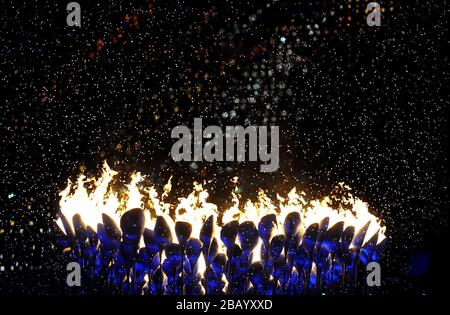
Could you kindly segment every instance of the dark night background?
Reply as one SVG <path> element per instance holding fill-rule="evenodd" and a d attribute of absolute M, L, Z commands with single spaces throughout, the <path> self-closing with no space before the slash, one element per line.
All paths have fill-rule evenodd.
<path fill-rule="evenodd" d="M 174 174 L 174 190 L 180 196 L 189 191 L 193 180 L 212 180 L 207 186 L 213 201 L 226 203 L 230 189 L 227 184 L 234 175 L 240 177 L 245 196 L 254 197 L 257 187 L 268 188 L 272 193 L 289 191 L 294 185 L 314 196 L 325 195 L 338 182 L 347 182 L 386 224 L 389 243 L 381 263 L 383 284 L 379 293 L 385 295 L 402 294 L 439 295 L 448 278 L 444 265 L 448 238 L 448 55 L 444 50 L 448 43 L 448 9 L 444 1 L 425 3 L 417 1 L 379 1 L 383 8 L 381 28 L 366 25 L 365 0 L 296 1 L 120 0 L 79 1 L 82 12 L 82 28 L 70 28 L 65 23 L 67 1 L 35 0 L 2 4 L 0 47 L 1 62 L 0 179 L 0 294 L 64 294 L 65 272 L 59 249 L 55 246 L 53 221 L 58 210 L 58 194 L 65 186 L 68 177 L 75 177 L 84 167 L 89 174 L 98 174 L 103 160 L 126 176 L 134 170 L 143 171 L 159 189 Z M 259 163 L 174 163 L 169 155 L 171 146 L 170 130 L 180 124 L 192 126 L 194 117 L 204 117 L 204 123 L 224 125 L 280 125 L 280 169 L 267 175 L 259 172 Z"/>

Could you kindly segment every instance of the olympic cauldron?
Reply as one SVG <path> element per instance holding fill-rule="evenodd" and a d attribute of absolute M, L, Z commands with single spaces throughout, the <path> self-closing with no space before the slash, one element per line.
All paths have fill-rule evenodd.
<path fill-rule="evenodd" d="M 102 175 L 99 179 L 80 176 L 75 184 L 69 182 L 65 190 L 61 192 L 60 211 L 57 221 L 57 240 L 67 261 L 76 261 L 81 265 L 83 286 L 82 293 L 130 294 L 134 295 L 181 294 L 230 294 L 234 295 L 249 294 L 271 295 L 276 294 L 342 294 L 358 292 L 363 281 L 362 275 L 368 262 L 378 262 L 386 244 L 385 229 L 380 220 L 368 211 L 367 204 L 352 195 L 349 187 L 340 183 L 330 195 L 320 200 L 305 202 L 304 194 L 292 189 L 286 198 L 279 196 L 277 205 L 260 189 L 256 202 L 248 201 L 241 207 L 237 190 L 232 193 L 233 205 L 224 211 L 219 211 L 216 205 L 207 201 L 208 194 L 199 183 L 195 183 L 191 194 L 174 205 L 164 201 L 171 190 L 171 180 L 166 184 L 160 199 L 154 187 L 140 187 L 144 177 L 139 173 L 135 173 L 124 191 L 115 191 L 111 183 L 116 173 L 105 162 Z"/>

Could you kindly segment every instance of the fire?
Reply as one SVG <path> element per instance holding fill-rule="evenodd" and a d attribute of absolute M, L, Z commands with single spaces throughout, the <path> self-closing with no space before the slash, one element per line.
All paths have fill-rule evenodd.
<path fill-rule="evenodd" d="M 113 219 L 118 226 L 122 214 L 126 211 L 133 208 L 139 208 L 143 209 L 146 221 L 145 226 L 151 229 L 155 226 L 156 216 L 163 216 L 168 223 L 174 236 L 175 221 L 184 221 L 192 224 L 192 236 L 198 236 L 202 225 L 209 216 L 215 216 L 215 222 L 222 222 L 222 225 L 237 219 L 240 223 L 251 220 L 257 227 L 261 217 L 270 214 L 276 215 L 278 225 L 274 228 L 275 233 L 281 233 L 286 215 L 293 212 L 298 212 L 301 218 L 302 230 L 305 231 L 311 224 L 320 223 L 324 218 L 329 217 L 329 228 L 339 222 L 344 222 L 344 227 L 353 226 L 356 232 L 370 222 L 363 244 L 378 232 L 377 244 L 385 239 L 385 228 L 382 224 L 380 219 L 369 212 L 367 203 L 352 195 L 350 187 L 340 183 L 338 188 L 344 189 L 347 193 L 341 200 L 338 207 L 332 207 L 332 201 L 337 197 L 332 194 L 319 200 L 306 201 L 306 196 L 305 192 L 297 192 L 295 187 L 284 197 L 277 194 L 277 203 L 272 200 L 263 189 L 259 189 L 256 201 L 247 200 L 243 203 L 236 188 L 231 194 L 232 205 L 220 213 L 217 205 L 208 201 L 209 194 L 202 184 L 194 182 L 192 192 L 186 197 L 179 198 L 177 204 L 172 204 L 165 202 L 172 189 L 171 177 L 165 186 L 160 198 L 155 186 L 148 187 L 141 185 L 145 178 L 140 172 L 132 174 L 130 182 L 125 185 L 124 191 L 118 192 L 112 183 L 113 179 L 118 173 L 110 168 L 105 160 L 100 178 L 88 178 L 84 175 L 80 175 L 75 183 L 68 180 L 67 186 L 60 194 L 60 212 L 72 223 L 70 219 L 76 214 L 80 215 L 85 224 L 96 230 L 97 224 L 102 222 L 102 213 L 106 214 Z M 220 227 L 217 223 L 214 230 L 214 236 L 220 241 Z M 56 221 L 62 231 L 66 231 L 60 218 Z M 226 249 L 222 243 L 219 249 L 222 253 Z M 232 182 L 237 184 L 238 178 L 233 178 Z M 174 213 L 170 214 L 170 209 L 174 209 Z M 178 239 L 174 238 L 175 244 Z"/>
<path fill-rule="evenodd" d="M 75 214 L 79 214 L 85 223 L 95 229 L 98 223 L 102 223 L 102 212 L 111 217 L 115 222 L 119 222 L 120 218 L 120 212 L 118 211 L 125 200 L 120 200 L 117 193 L 112 190 L 110 186 L 111 179 L 118 173 L 111 169 L 105 161 L 103 168 L 101 179 L 87 178 L 83 175 L 79 176 L 77 182 L 73 184 L 69 178 L 67 186 L 60 194 L 61 199 L 60 204 L 61 213 L 68 218 L 72 218 Z M 136 186 L 138 180 L 133 180 L 128 187 L 127 196 L 134 198 L 134 187 L 130 186 Z M 57 222 L 64 232 L 64 230 L 61 219 L 57 220 Z"/>

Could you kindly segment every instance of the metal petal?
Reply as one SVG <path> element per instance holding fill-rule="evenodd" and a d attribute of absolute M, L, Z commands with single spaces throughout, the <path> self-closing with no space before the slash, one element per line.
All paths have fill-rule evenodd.
<path fill-rule="evenodd" d="M 181 221 L 177 221 L 175 225 L 175 230 L 176 236 L 180 244 L 184 247 L 189 239 L 191 235 L 192 231 L 192 226 L 190 223 Z"/>
<path fill-rule="evenodd" d="M 236 219 L 235 221 L 233 221 L 229 222 L 222 227 L 220 234 L 220 238 L 227 248 L 229 250 L 232 248 L 235 243 L 238 231 L 239 223 Z"/>

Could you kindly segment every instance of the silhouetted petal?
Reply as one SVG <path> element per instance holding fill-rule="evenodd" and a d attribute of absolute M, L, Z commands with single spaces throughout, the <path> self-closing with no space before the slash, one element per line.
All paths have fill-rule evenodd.
<path fill-rule="evenodd" d="M 121 234 L 121 232 L 119 228 L 116 224 L 113 219 L 106 214 L 103 213 L 102 216 L 103 225 L 106 233 L 106 236 L 111 239 L 118 240 L 120 240 Z"/>
<path fill-rule="evenodd" d="M 318 271 L 322 271 L 326 263 L 326 259 L 327 259 L 329 254 L 327 250 L 325 248 L 321 247 L 317 250 L 317 251 L 313 257 L 313 260 L 315 263 Z"/>
<path fill-rule="evenodd" d="M 372 257 L 372 261 L 377 262 L 382 253 L 383 252 L 387 242 L 387 238 L 384 238 L 380 243 L 376 245 L 374 253 Z"/>
<path fill-rule="evenodd" d="M 87 226 L 86 230 L 90 246 L 96 246 L 98 243 L 98 236 L 96 232 L 91 226 Z"/>
<path fill-rule="evenodd" d="M 86 241 L 87 239 L 87 235 L 86 226 L 83 221 L 80 215 L 79 214 L 75 214 L 72 219 L 73 224 L 77 241 L 79 245 L 83 245 Z"/>
<path fill-rule="evenodd" d="M 363 246 L 361 250 L 360 255 L 361 256 L 361 254 L 364 254 L 363 257 L 360 257 L 360 260 L 364 263 L 362 264 L 366 265 L 370 262 L 371 262 L 373 254 L 374 254 L 377 243 L 378 237 L 378 230 Z"/>
<path fill-rule="evenodd" d="M 360 249 L 362 245 L 369 226 L 370 225 L 370 221 L 369 221 L 358 231 L 357 231 L 353 238 L 351 246 L 354 248 L 356 248 L 358 250 Z"/>
<path fill-rule="evenodd" d="M 154 231 L 149 229 L 145 228 L 143 233 L 143 237 L 146 248 L 151 257 L 152 257 L 158 253 L 159 249 L 159 248 L 156 242 L 156 237 Z"/>
<path fill-rule="evenodd" d="M 321 244 L 325 235 L 326 231 L 328 230 L 329 222 L 329 217 L 326 217 L 322 219 L 319 224 L 319 228 L 318 232 L 317 241 L 320 245 Z"/>
<path fill-rule="evenodd" d="M 291 212 L 286 216 L 283 227 L 286 240 L 287 243 L 290 243 L 294 236 L 299 232 L 301 220 L 300 213 L 296 212 Z"/>
<path fill-rule="evenodd" d="M 258 242 L 258 231 L 255 226 L 254 223 L 250 221 L 246 221 L 239 225 L 238 231 L 238 235 L 241 246 L 244 252 L 248 255 L 256 246 Z"/>
<path fill-rule="evenodd" d="M 171 243 L 172 243 L 173 240 L 171 232 L 169 227 L 166 221 L 163 216 L 158 216 L 156 221 L 154 230 L 155 240 L 158 247 L 161 252 L 164 248 L 164 247 Z"/>
<path fill-rule="evenodd" d="M 175 230 L 176 236 L 180 245 L 185 246 L 191 235 L 192 231 L 192 226 L 190 223 L 181 221 L 177 221 L 175 225 Z"/>
<path fill-rule="evenodd" d="M 314 223 L 307 227 L 307 228 L 303 236 L 302 245 L 309 253 L 316 244 L 318 235 L 319 228 L 319 224 L 315 223 Z"/>
<path fill-rule="evenodd" d="M 362 249 L 358 255 L 359 259 L 359 260 L 365 267 L 370 261 L 371 257 L 369 257 L 367 253 L 363 250 Z"/>
<path fill-rule="evenodd" d="M 192 238 L 188 240 L 186 247 L 186 254 L 188 258 L 189 262 L 191 266 L 191 270 L 193 270 L 197 262 L 202 251 L 202 246 L 201 242 L 197 239 Z"/>
<path fill-rule="evenodd" d="M 276 261 L 280 256 L 284 246 L 285 236 L 281 234 L 280 234 L 273 237 L 270 243 L 270 253 L 273 260 Z"/>
<path fill-rule="evenodd" d="M 294 269 L 291 274 L 291 275 L 289 283 L 289 289 L 288 293 L 294 295 L 296 295 L 300 293 L 301 291 L 301 287 L 303 284 L 301 274 L 301 272 L 300 272 L 295 269 Z"/>
<path fill-rule="evenodd" d="M 54 222 L 53 223 L 53 224 L 56 236 L 57 244 L 61 249 L 66 249 L 66 251 L 70 250 L 71 245 L 72 246 L 74 240 L 73 238 L 70 242 L 68 237 L 62 229 Z"/>
<path fill-rule="evenodd" d="M 293 261 L 295 256 L 296 256 L 298 247 L 299 247 L 300 239 L 299 234 L 296 234 L 291 241 L 288 248 L 285 243 L 285 251 L 287 254 L 287 259 L 289 264 L 292 265 L 293 265 Z M 287 247 L 287 252 L 286 250 Z"/>
<path fill-rule="evenodd" d="M 213 239 L 210 246 L 208 254 L 208 265 L 212 263 L 213 260 L 216 256 L 218 252 L 218 248 L 219 246 L 218 242 L 216 238 L 213 238 Z"/>
<path fill-rule="evenodd" d="M 341 238 L 343 231 L 344 223 L 345 222 L 341 221 L 335 224 L 330 228 L 325 233 L 322 245 L 328 252 L 336 252 L 338 248 L 339 242 Z"/>
<path fill-rule="evenodd" d="M 180 245 L 179 244 L 171 243 L 173 244 L 168 244 L 165 248 L 165 252 L 166 258 L 172 262 L 176 265 L 181 265 L 181 256 L 182 250 Z"/>
<path fill-rule="evenodd" d="M 168 288 L 170 292 L 168 293 L 177 293 L 176 283 L 176 279 L 178 274 L 180 273 L 182 264 L 182 260 L 181 256 L 182 250 L 181 246 L 178 244 L 168 244 L 165 248 L 166 259 L 163 262 L 162 267 L 164 272 L 167 276 L 169 281 Z"/>
<path fill-rule="evenodd" d="M 277 224 L 277 222 L 275 214 L 269 214 L 262 217 L 258 225 L 258 230 L 259 236 L 265 244 L 269 243 L 272 236 L 273 231 Z"/>
<path fill-rule="evenodd" d="M 269 277 L 266 273 L 263 266 L 261 262 L 254 262 L 250 267 L 248 272 L 250 280 L 252 284 L 256 291 L 255 293 L 263 294 Z"/>
<path fill-rule="evenodd" d="M 347 226 L 343 232 L 341 240 L 341 247 L 345 250 L 347 250 L 350 246 L 352 240 L 354 236 L 355 230 L 354 226 Z"/>
<path fill-rule="evenodd" d="M 120 220 L 120 225 L 123 235 L 129 240 L 137 243 L 140 239 L 144 230 L 145 219 L 144 214 L 142 209 L 138 208 L 134 208 L 125 212 L 122 216 Z"/>
<path fill-rule="evenodd" d="M 233 221 L 229 222 L 222 227 L 220 234 L 220 238 L 227 248 L 229 250 L 232 248 L 235 243 L 238 231 L 239 223 L 236 219 L 235 221 Z"/>
<path fill-rule="evenodd" d="M 155 255 L 151 260 L 149 267 L 152 272 L 156 270 L 159 266 L 161 262 L 161 259 L 159 255 Z"/>
<path fill-rule="evenodd" d="M 61 213 L 59 214 L 59 218 L 60 218 L 64 229 L 65 235 L 66 235 L 69 242 L 75 242 L 75 232 L 72 226 L 66 217 Z"/>
<path fill-rule="evenodd" d="M 356 248 L 353 248 L 353 247 L 348 250 L 347 251 L 344 256 L 345 265 L 347 273 L 351 275 L 354 273 L 356 264 L 356 257 L 358 257 L 358 252 L 360 251 Z"/>
<path fill-rule="evenodd" d="M 104 224 L 98 223 L 97 226 L 97 234 L 98 236 L 103 249 L 104 249 L 104 252 L 108 252 L 111 256 L 113 251 L 118 248 L 118 247 L 120 243 L 120 234 L 118 235 L 114 235 L 114 233 L 112 233 L 108 234 Z M 114 236 L 116 238 L 114 238 L 110 236 Z"/>
<path fill-rule="evenodd" d="M 221 278 L 222 273 L 223 275 L 224 270 L 227 260 L 226 255 L 222 253 L 218 254 L 217 254 L 212 262 L 211 261 L 211 266 L 214 271 L 217 278 Z"/>
<path fill-rule="evenodd" d="M 144 278 L 147 270 L 148 260 L 147 254 L 145 248 L 141 248 L 138 253 L 138 258 L 135 265 L 135 275 L 136 287 L 140 289 L 143 285 L 145 281 Z"/>
<path fill-rule="evenodd" d="M 161 269 L 161 268 L 158 267 L 155 271 L 152 276 L 152 283 L 155 287 L 154 292 L 155 295 L 158 292 L 162 292 L 163 290 L 162 283 L 163 285 L 163 273 Z"/>
<path fill-rule="evenodd" d="M 324 281 L 326 285 L 330 285 L 330 284 L 338 282 L 341 278 L 342 274 L 342 269 L 343 271 L 341 264 L 335 261 L 331 261 L 331 259 L 327 260 L 327 265 L 325 269 L 325 273 L 323 276 Z"/>
<path fill-rule="evenodd" d="M 205 272 L 205 276 L 202 280 L 202 284 L 207 288 L 207 294 L 212 294 L 210 295 L 218 294 L 220 293 L 221 287 L 219 279 L 216 276 L 212 268 L 207 268 Z"/>
<path fill-rule="evenodd" d="M 240 270 L 241 257 L 243 253 L 243 252 L 239 245 L 235 244 L 234 244 L 230 252 L 231 257 L 230 258 L 230 265 L 233 272 L 239 272 Z"/>
<path fill-rule="evenodd" d="M 97 234 L 94 229 L 90 226 L 87 226 L 86 231 L 88 239 L 89 245 L 88 250 L 89 248 L 89 252 L 88 256 L 93 255 L 96 253 L 98 245 L 99 239 L 98 235 Z"/>
<path fill-rule="evenodd" d="M 300 246 L 297 249 L 297 250 L 296 254 L 294 258 L 293 264 L 297 269 L 298 270 L 302 270 L 309 271 L 311 267 L 312 262 L 309 256 L 304 247 Z"/>
<path fill-rule="evenodd" d="M 274 260 L 274 273 L 273 275 L 275 279 L 279 279 L 283 274 L 285 266 L 285 259 L 284 255 L 280 255 L 278 259 Z"/>
<path fill-rule="evenodd" d="M 210 243 L 211 243 L 214 230 L 214 217 L 212 214 L 203 224 L 200 233 L 200 239 L 203 244 L 204 247 L 209 250 Z"/>

